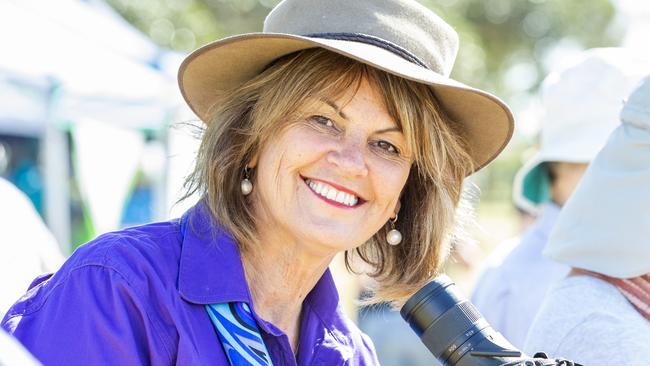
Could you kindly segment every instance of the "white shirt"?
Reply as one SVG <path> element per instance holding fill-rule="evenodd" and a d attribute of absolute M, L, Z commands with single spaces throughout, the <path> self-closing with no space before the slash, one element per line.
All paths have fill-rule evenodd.
<path fill-rule="evenodd" d="M 503 335 L 516 347 L 522 349 L 528 330 L 550 285 L 564 277 L 570 271 L 568 266 L 554 262 L 542 257 L 542 252 L 550 232 L 554 225 L 560 210 L 559 206 L 552 204 L 545 204 L 542 209 L 540 216 L 534 224 L 526 230 L 520 238 L 511 239 L 498 246 L 488 259 L 486 267 L 480 276 L 475 287 L 471 300 L 492 327 Z"/>
<path fill-rule="evenodd" d="M 587 366 L 612 365 L 638 366 L 650 364 L 650 322 L 643 317 L 612 284 L 591 276 L 572 276 L 562 280 L 551 288 L 530 330 L 525 346 L 524 351 L 530 354 L 540 351 L 547 353 L 551 357 L 562 357 Z"/>
<path fill-rule="evenodd" d="M 2 329 L 0 329 L 0 366 L 34 366 L 41 365 L 18 341 L 8 334 Z"/>
<path fill-rule="evenodd" d="M 2 318 L 11 305 L 23 295 L 34 278 L 44 273 L 56 271 L 64 260 L 56 241 L 43 222 L 28 197 L 6 180 L 0 178 L 0 318 Z"/>

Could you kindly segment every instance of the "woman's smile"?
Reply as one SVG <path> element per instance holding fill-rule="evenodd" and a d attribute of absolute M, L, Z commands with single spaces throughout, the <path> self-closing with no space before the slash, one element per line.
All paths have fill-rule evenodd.
<path fill-rule="evenodd" d="M 310 178 L 304 178 L 304 182 L 317 197 L 330 204 L 336 207 L 347 208 L 355 208 L 363 204 L 365 201 L 360 198 L 358 194 L 348 189 L 332 183 Z"/>

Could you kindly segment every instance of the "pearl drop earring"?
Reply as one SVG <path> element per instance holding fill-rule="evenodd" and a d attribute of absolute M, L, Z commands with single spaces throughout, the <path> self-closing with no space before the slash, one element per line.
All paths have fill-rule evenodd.
<path fill-rule="evenodd" d="M 245 196 L 249 195 L 252 191 L 253 189 L 253 185 L 249 178 L 250 178 L 250 169 L 247 165 L 244 170 L 244 179 L 242 180 L 240 185 L 241 193 Z"/>
<path fill-rule="evenodd" d="M 387 241 L 389 245 L 395 246 L 400 244 L 402 240 L 402 235 L 400 231 L 395 228 L 395 224 L 397 220 L 398 216 L 397 217 L 397 213 L 394 218 L 390 219 L 391 230 L 387 233 L 386 238 Z"/>

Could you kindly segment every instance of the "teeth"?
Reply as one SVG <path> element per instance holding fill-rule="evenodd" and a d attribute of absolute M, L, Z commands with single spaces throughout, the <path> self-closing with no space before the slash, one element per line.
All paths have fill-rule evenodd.
<path fill-rule="evenodd" d="M 321 196 L 326 197 L 327 199 L 335 201 L 348 206 L 354 206 L 358 203 L 358 198 L 351 194 L 345 192 L 339 191 L 332 187 L 321 182 L 314 182 L 310 180 L 307 180 L 307 184 L 313 191 Z"/>
<path fill-rule="evenodd" d="M 345 198 L 345 204 L 351 206 L 353 205 L 354 196 L 348 194 Z"/>

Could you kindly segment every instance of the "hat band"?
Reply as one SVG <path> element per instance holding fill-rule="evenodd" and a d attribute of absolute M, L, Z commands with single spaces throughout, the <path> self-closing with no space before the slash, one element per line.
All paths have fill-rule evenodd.
<path fill-rule="evenodd" d="M 360 33 L 314 33 L 314 34 L 303 35 L 307 37 L 349 41 L 364 43 L 379 47 L 399 56 L 406 60 L 419 66 L 430 70 L 429 67 L 416 56 L 407 50 L 398 45 L 378 37 L 373 36 Z"/>

